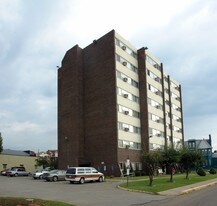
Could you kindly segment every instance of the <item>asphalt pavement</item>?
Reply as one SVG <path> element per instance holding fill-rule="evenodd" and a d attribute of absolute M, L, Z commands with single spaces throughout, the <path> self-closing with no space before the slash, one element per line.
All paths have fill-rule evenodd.
<path fill-rule="evenodd" d="M 154 195 L 140 192 L 132 191 L 128 191 L 116 188 L 122 182 L 126 182 L 126 180 L 120 181 L 107 180 L 106 182 L 100 183 L 86 183 L 81 185 L 79 184 L 70 184 L 66 181 L 56 182 L 47 182 L 43 180 L 34 180 L 30 177 L 6 177 L 0 176 L 0 196 L 12 196 L 16 197 L 37 198 L 43 199 L 56 200 L 70 203 L 74 204 L 78 206 L 90 206 L 92 205 L 97 206 L 106 205 L 110 206 L 114 205 L 123 206 L 130 206 L 143 205 L 147 203 L 169 199 L 178 195 L 186 194 L 194 191 L 198 190 L 217 184 L 217 178 L 210 180 L 190 185 L 169 190 L 163 192 L 159 192 L 159 195 Z"/>

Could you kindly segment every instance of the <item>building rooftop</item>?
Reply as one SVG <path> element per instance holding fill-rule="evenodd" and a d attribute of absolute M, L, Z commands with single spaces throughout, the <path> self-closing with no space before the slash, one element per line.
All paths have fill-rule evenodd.
<path fill-rule="evenodd" d="M 3 150 L 1 154 L 5 155 L 9 155 L 22 156 L 28 156 L 30 155 L 25 152 L 16 150 L 6 149 L 4 150 Z"/>

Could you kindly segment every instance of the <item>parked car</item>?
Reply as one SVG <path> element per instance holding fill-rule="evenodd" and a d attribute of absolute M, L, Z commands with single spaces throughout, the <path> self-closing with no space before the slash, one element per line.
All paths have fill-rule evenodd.
<path fill-rule="evenodd" d="M 48 173 L 45 173 L 43 176 L 46 181 L 52 181 L 65 180 L 65 178 L 66 170 L 52 170 Z"/>
<path fill-rule="evenodd" d="M 91 167 L 71 167 L 67 169 L 66 173 L 65 180 L 70 181 L 70 183 L 78 182 L 82 184 L 85 182 L 92 181 L 96 181 L 103 182 L 104 180 L 104 174 L 97 171 L 95 168 Z"/>
<path fill-rule="evenodd" d="M 7 176 L 27 176 L 30 174 L 26 171 L 25 167 L 12 167 L 11 169 L 6 172 Z"/>
<path fill-rule="evenodd" d="M 44 172 L 45 173 L 49 173 L 50 170 L 42 170 L 38 171 L 35 171 L 37 172 L 33 173 L 32 177 L 35 179 L 42 179 L 43 177 Z"/>
<path fill-rule="evenodd" d="M 2 176 L 3 175 L 6 176 L 7 175 L 7 171 L 11 170 L 10 169 L 10 168 L 6 169 L 5 169 L 0 172 Z"/>

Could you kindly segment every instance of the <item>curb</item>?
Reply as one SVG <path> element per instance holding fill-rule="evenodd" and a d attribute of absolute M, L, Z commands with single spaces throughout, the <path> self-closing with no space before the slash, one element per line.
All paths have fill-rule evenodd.
<path fill-rule="evenodd" d="M 144 191 L 139 190 L 129 189 L 121 187 L 118 185 L 117 188 L 123 190 L 131 192 L 136 192 L 148 194 L 154 195 L 158 195 L 158 193 L 156 193 Z"/>
<path fill-rule="evenodd" d="M 191 192 L 200 190 L 207 187 L 217 184 L 217 181 L 216 181 L 214 182 L 213 182 L 203 185 L 188 189 L 184 190 L 179 193 L 182 195 L 187 194 Z"/>

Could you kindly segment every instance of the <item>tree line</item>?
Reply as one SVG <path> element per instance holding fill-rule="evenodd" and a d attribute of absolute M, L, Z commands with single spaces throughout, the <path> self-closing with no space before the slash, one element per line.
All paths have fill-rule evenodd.
<path fill-rule="evenodd" d="M 176 169 L 186 173 L 186 179 L 189 179 L 189 174 L 193 168 L 194 168 L 203 162 L 204 160 L 202 153 L 200 150 L 192 150 L 187 147 L 184 147 L 179 149 L 175 149 L 171 147 L 161 150 L 151 151 L 147 153 L 144 153 L 143 158 L 143 160 L 147 169 L 149 177 L 150 185 L 151 186 L 152 186 L 153 180 L 155 175 L 159 168 L 162 168 L 166 170 L 170 175 L 170 181 L 173 182 L 173 175 Z"/>

